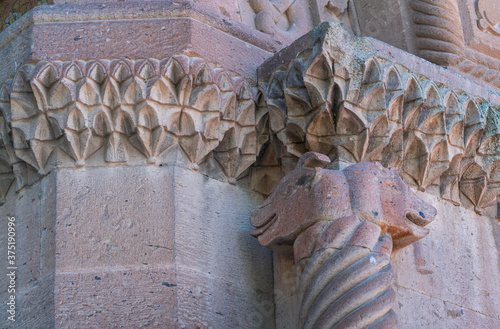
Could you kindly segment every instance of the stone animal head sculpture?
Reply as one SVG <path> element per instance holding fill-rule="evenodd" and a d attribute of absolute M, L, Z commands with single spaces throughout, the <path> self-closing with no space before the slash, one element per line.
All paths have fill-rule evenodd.
<path fill-rule="evenodd" d="M 362 221 L 369 221 L 379 226 L 382 232 L 391 235 L 393 242 L 393 250 L 398 250 L 426 236 L 430 231 L 424 227 L 436 217 L 436 209 L 415 195 L 400 178 L 396 169 L 385 168 L 377 162 L 369 162 L 354 164 L 341 171 L 323 169 L 330 161 L 327 156 L 311 151 L 302 156 L 295 169 L 287 174 L 269 197 L 251 216 L 251 224 L 257 228 L 249 232 L 258 239 L 261 244 L 272 249 L 284 244 L 292 245 L 299 235 L 313 225 L 321 221 L 332 221 L 338 218 L 353 215 Z"/>

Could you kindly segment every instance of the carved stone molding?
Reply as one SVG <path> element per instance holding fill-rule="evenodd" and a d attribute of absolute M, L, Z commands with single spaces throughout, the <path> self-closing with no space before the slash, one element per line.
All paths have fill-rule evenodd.
<path fill-rule="evenodd" d="M 458 0 L 440 0 L 436 1 L 422 0 L 411 0 L 410 5 L 413 15 L 413 28 L 416 40 L 416 54 L 436 64 L 449 67 L 462 74 L 485 82 L 496 88 L 500 88 L 500 62 L 494 57 L 488 57 L 495 52 L 490 49 L 485 49 L 484 45 L 478 47 L 474 45 L 474 37 L 470 36 L 473 29 L 479 29 L 478 31 L 488 32 L 490 38 L 498 34 L 498 15 L 495 3 L 484 0 L 475 1 L 474 5 Z M 470 17 L 466 14 L 467 6 L 474 7 L 469 9 L 475 11 L 475 15 Z M 482 43 L 488 43 L 486 38 Z"/>
<path fill-rule="evenodd" d="M 384 168 L 376 162 L 354 164 L 341 171 L 321 169 L 331 161 L 326 155 L 310 152 L 302 156 L 296 168 L 285 176 L 271 195 L 252 215 L 250 223 L 257 228 L 251 231 L 261 244 L 278 252 L 292 247 L 298 281 L 296 289 L 297 303 L 296 310 L 291 310 L 289 316 L 296 316 L 297 328 L 396 328 L 396 316 L 392 309 L 396 295 L 391 287 L 394 277 L 390 256 L 392 252 L 405 247 L 427 235 L 430 231 L 424 227 L 436 217 L 436 209 L 414 195 L 401 179 L 396 170 Z"/>
<path fill-rule="evenodd" d="M 218 178 L 226 178 L 233 183 L 256 159 L 255 103 L 252 87 L 244 79 L 212 65 L 199 58 L 180 55 L 163 59 L 124 59 L 40 62 L 20 68 L 13 78 L 0 86 L 0 138 L 1 142 L 0 157 L 1 168 L 0 195 L 4 198 L 15 179 L 19 190 L 58 167 L 76 167 L 124 164 L 149 165 L 180 162 L 196 170 L 200 170 Z"/>
<path fill-rule="evenodd" d="M 396 62 L 393 55 L 385 55 L 381 50 L 374 50 L 369 41 L 349 35 L 333 25 L 323 25 L 264 63 L 259 70 L 260 86 L 268 111 L 269 128 L 273 136 L 262 154 L 262 159 L 276 156 L 287 173 L 300 157 L 309 150 L 326 154 L 333 161 L 332 168 L 341 168 L 358 162 L 375 161 L 398 169 L 403 179 L 411 186 L 437 194 L 453 203 L 474 207 L 476 211 L 496 205 L 500 184 L 500 106 L 489 101 L 427 78 Z M 412 63 L 417 67 L 424 64 L 416 60 Z M 268 194 L 272 186 L 261 190 Z M 270 169 L 277 165 L 270 162 Z M 463 85 L 468 85 L 464 78 Z"/>
<path fill-rule="evenodd" d="M 500 36 L 500 10 L 497 2 L 490 0 L 476 0 L 475 2 L 478 28 L 482 31 L 484 31 L 496 36 Z"/>
<path fill-rule="evenodd" d="M 458 5 L 455 0 L 440 0 L 436 1 L 422 0 L 411 0 L 410 5 L 413 12 L 413 20 L 415 24 L 414 30 L 416 39 L 417 53 L 419 56 L 439 65 L 455 65 L 463 61 L 465 45 Z"/>

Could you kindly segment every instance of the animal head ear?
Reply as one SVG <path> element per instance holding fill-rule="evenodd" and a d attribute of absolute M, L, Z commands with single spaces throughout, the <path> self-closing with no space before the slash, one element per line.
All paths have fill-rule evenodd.
<path fill-rule="evenodd" d="M 314 152 L 307 152 L 302 156 L 297 164 L 296 168 L 298 169 L 303 168 L 314 168 L 318 167 L 323 168 L 331 162 L 331 161 L 328 156 L 325 155 L 320 153 Z"/>

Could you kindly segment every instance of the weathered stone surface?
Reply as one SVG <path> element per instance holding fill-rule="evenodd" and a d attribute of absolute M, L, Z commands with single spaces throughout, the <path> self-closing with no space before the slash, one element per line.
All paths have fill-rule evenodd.
<path fill-rule="evenodd" d="M 12 199 L 0 209 L 2 218 L 12 215 L 16 216 L 19 225 L 18 238 L 19 263 L 17 318 L 19 325 L 65 328 L 70 327 L 100 328 L 105 323 L 112 323 L 126 327 L 157 326 L 169 328 L 180 327 L 207 327 L 270 328 L 274 321 L 273 288 L 271 255 L 247 234 L 250 226 L 247 220 L 251 209 L 262 200 L 259 195 L 237 186 L 214 180 L 195 172 L 170 165 L 166 166 L 126 166 L 101 168 L 57 169 L 40 181 L 19 191 L 17 199 Z M 6 249 L 6 235 L 2 235 L 2 249 Z M 0 276 L 0 284 L 6 285 L 6 276 Z M 4 318 L 1 325 L 8 327 L 9 323 Z M 4 300 L 7 295 L 6 289 L 1 296 Z"/>
<path fill-rule="evenodd" d="M 500 279 L 500 246 L 499 241 L 495 239 L 495 234 L 499 229 L 499 221 L 480 216 L 469 210 L 462 207 L 454 206 L 426 193 L 417 193 L 420 197 L 434 205 L 438 209 L 439 219 L 432 224 L 431 232 L 428 237 L 401 251 L 394 257 L 395 273 L 395 285 L 419 295 L 425 295 L 439 303 L 447 302 L 453 310 L 461 309 L 477 319 L 484 319 L 486 323 L 497 323 L 500 319 L 500 288 L 497 283 Z M 415 326 L 419 325 L 424 326 L 428 318 L 434 319 L 435 315 L 430 311 L 427 316 L 419 315 L 410 315 L 410 309 L 405 308 L 403 318 L 409 318 L 408 322 L 415 320 Z M 458 328 L 460 324 L 467 323 L 467 318 L 451 317 L 441 310 L 437 312 L 442 319 L 436 321 L 450 321 L 450 328 Z M 496 320 L 492 322 L 488 318 Z"/>
<path fill-rule="evenodd" d="M 0 266 L 5 269 L 4 275 L 0 276 L 0 285 L 4 287 L 0 296 L 5 302 L 9 296 L 7 288 L 9 284 L 7 273 L 7 228 L 8 217 L 15 217 L 16 228 L 15 245 L 15 253 L 16 259 L 15 270 L 17 275 L 15 291 L 16 301 L 16 324 L 20 327 L 35 327 L 40 326 L 49 328 L 54 326 L 54 316 L 55 312 L 54 295 L 55 247 L 55 200 L 56 196 L 54 192 L 56 186 L 55 175 L 49 175 L 43 180 L 26 189 L 20 194 L 12 196 L 9 203 L 0 208 L 0 215 L 4 232 L 0 237 L 0 251 L 4 253 Z M 0 326 L 7 328 L 12 327 L 12 322 L 5 316 L 0 319 Z M 0 311 L 6 314 L 6 302 L 1 304 Z"/>
<path fill-rule="evenodd" d="M 258 242 L 247 234 L 251 227 L 248 221 L 249 214 L 262 199 L 259 195 L 244 190 L 232 185 L 214 180 L 189 170 L 176 168 L 174 177 L 176 220 L 175 228 L 176 262 L 180 272 L 177 278 L 180 284 L 185 288 L 182 292 L 183 300 L 179 299 L 179 321 L 187 327 L 193 327 L 193 323 L 203 323 L 214 328 L 272 328 L 274 321 L 272 263 L 270 252 L 259 246 Z"/>
<path fill-rule="evenodd" d="M 427 235 L 429 231 L 423 227 L 431 222 L 436 214 L 436 209 L 414 195 L 403 182 L 395 170 L 385 169 L 378 162 L 354 164 L 341 171 L 323 169 L 330 161 L 326 155 L 310 152 L 302 156 L 295 169 L 287 174 L 266 201 L 252 214 L 251 223 L 257 228 L 249 232 L 256 236 L 261 244 L 278 252 L 292 248 L 297 279 L 296 286 L 282 296 L 278 296 L 279 318 L 293 317 L 298 328 L 351 328 L 357 326 L 381 325 L 392 328 L 396 326 L 395 314 L 392 310 L 395 294 L 391 287 L 394 276 L 390 258 L 392 252 L 405 247 Z M 285 306 L 296 306 L 286 315 L 280 314 Z M 294 294 L 297 299 L 296 304 L 289 304 Z M 285 262 L 276 266 L 285 265 L 287 257 L 278 257 Z M 284 273 L 275 272 L 279 281 Z M 278 289 L 286 288 L 287 284 L 280 283 Z"/>
<path fill-rule="evenodd" d="M 56 225 L 57 235 L 56 263 L 58 272 L 74 272 L 102 268 L 107 269 L 137 267 L 152 267 L 173 266 L 174 262 L 175 206 L 174 208 L 173 171 L 171 167 L 160 168 L 156 167 L 118 167 L 116 168 L 94 168 L 75 171 L 66 169 L 57 172 L 57 221 Z"/>
<path fill-rule="evenodd" d="M 130 268 L 126 267 L 121 269 L 110 269 L 92 270 L 80 272 L 58 272 L 55 279 L 55 303 L 56 307 L 55 328 L 102 328 L 103 324 L 126 328 L 139 327 L 153 327 L 174 328 L 176 324 L 176 288 L 175 269 L 166 267 Z"/>
<path fill-rule="evenodd" d="M 394 309 L 398 315 L 398 319 L 401 319 L 399 324 L 401 328 L 418 329 L 423 327 L 428 328 L 441 328 L 460 329 L 466 327 L 471 327 L 481 329 L 485 329 L 496 328 L 500 326 L 500 320 L 453 303 L 443 301 L 415 291 L 396 286 L 398 301 L 398 305 Z M 431 310 L 428 312 L 422 312 L 419 310 Z"/>

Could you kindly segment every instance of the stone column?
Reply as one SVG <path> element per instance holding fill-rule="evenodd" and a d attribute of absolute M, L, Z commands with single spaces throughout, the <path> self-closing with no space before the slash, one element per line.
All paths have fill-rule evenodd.
<path fill-rule="evenodd" d="M 0 211 L 3 224 L 9 216 L 15 216 L 17 227 L 17 317 L 15 325 L 19 327 L 74 328 L 133 327 L 192 328 L 271 327 L 274 321 L 271 254 L 261 248 L 247 233 L 250 226 L 246 219 L 263 197 L 249 188 L 248 175 L 260 147 L 257 138 L 260 111 L 256 105 L 256 68 L 270 53 L 271 39 L 261 39 L 226 17 L 190 3 L 147 2 L 136 3 L 41 6 L 26 14 L 2 34 L 0 77 L 1 141 Z M 1 234 L 1 249 L 6 255 L 7 235 Z M 3 328 L 12 324 L 5 317 L 1 317 Z M 1 282 L 4 288 L 8 278 L 2 274 Z M 9 297 L 3 289 L 2 300 Z M 240 61 L 244 54 L 248 61 Z"/>

